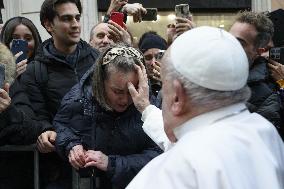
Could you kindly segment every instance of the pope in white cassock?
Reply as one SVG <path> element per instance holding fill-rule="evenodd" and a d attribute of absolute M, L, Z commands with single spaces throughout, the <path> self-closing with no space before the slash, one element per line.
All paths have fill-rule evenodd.
<path fill-rule="evenodd" d="M 144 122 L 143 129 L 165 152 L 148 163 L 138 174 L 127 187 L 127 189 L 213 189 L 284 189 L 284 147 L 281 139 L 273 125 L 257 113 L 250 113 L 247 109 L 245 103 L 250 95 L 250 91 L 246 84 L 248 76 L 248 61 L 245 53 L 239 42 L 229 33 L 221 29 L 209 27 L 199 27 L 186 32 L 175 40 L 164 56 L 162 62 L 161 75 L 163 86 L 162 92 L 163 98 L 162 111 L 149 104 L 148 97 L 148 89 L 146 71 L 138 68 L 139 80 L 139 89 L 135 89 L 131 83 L 128 87 L 135 105 L 142 113 L 142 118 Z"/>

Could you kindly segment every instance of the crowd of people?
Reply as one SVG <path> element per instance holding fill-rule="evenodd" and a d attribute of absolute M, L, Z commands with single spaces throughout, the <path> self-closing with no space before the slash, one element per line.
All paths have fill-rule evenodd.
<path fill-rule="evenodd" d="M 103 22 L 97 24 L 90 30 L 90 42 L 80 39 L 82 6 L 80 0 L 43 0 L 40 12 L 40 23 L 52 37 L 42 42 L 40 34 L 32 21 L 24 17 L 13 17 L 4 23 L 0 36 L 0 66 L 5 68 L 3 86 L 0 86 L 0 145 L 11 145 L 34 144 L 40 153 L 40 187 L 46 189 L 72 189 L 72 168 L 76 170 L 82 178 L 91 178 L 93 189 L 132 188 L 169 188 L 220 189 L 244 188 L 253 189 L 284 189 L 284 116 L 283 104 L 284 100 L 284 65 L 266 57 L 269 49 L 280 42 L 274 40 L 275 28 L 267 13 L 257 13 L 249 11 L 239 12 L 228 33 L 223 29 L 206 26 L 197 27 L 191 18 L 176 18 L 176 23 L 170 24 L 166 30 L 168 38 L 164 39 L 154 31 L 144 33 L 137 44 L 125 24 L 121 26 L 110 19 L 110 13 L 117 11 L 133 17 L 134 22 L 139 22 L 147 10 L 139 3 L 128 4 L 128 0 L 111 0 Z M 19 189 L 33 189 L 33 154 L 29 152 L 10 152 L 0 151 L 0 188 Z M 27 58 L 16 64 L 15 60 L 21 56 L 23 51 L 13 55 L 10 51 L 14 39 L 24 39 L 28 45 Z"/>

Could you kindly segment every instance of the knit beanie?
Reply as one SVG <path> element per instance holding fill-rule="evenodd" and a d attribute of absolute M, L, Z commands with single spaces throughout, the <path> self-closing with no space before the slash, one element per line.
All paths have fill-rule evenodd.
<path fill-rule="evenodd" d="M 162 50 L 166 50 L 167 48 L 167 44 L 165 40 L 161 37 L 157 35 L 153 34 L 149 34 L 145 36 L 140 46 L 139 47 L 139 48 L 143 53 L 147 51 L 148 49 L 155 48 Z"/>

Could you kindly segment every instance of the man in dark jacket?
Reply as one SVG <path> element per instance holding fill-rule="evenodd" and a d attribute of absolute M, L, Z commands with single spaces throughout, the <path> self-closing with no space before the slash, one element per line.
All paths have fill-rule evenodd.
<path fill-rule="evenodd" d="M 276 91 L 276 86 L 272 80 L 268 76 L 267 60 L 260 55 L 267 50 L 266 48 L 269 42 L 272 38 L 274 30 L 272 21 L 263 13 L 257 13 L 244 11 L 238 15 L 235 22 L 230 29 L 230 33 L 234 35 L 238 39 L 242 45 L 246 53 L 249 60 L 250 65 L 250 69 L 248 81 L 248 86 L 251 88 L 252 94 L 247 104 L 250 111 L 258 113 L 267 119 L 271 122 L 279 129 L 282 124 L 280 110 L 280 105 Z"/>
<path fill-rule="evenodd" d="M 79 0 L 45 0 L 41 6 L 40 17 L 41 23 L 52 37 L 44 42 L 39 48 L 33 62 L 29 64 L 27 70 L 22 76 L 21 81 L 25 87 L 35 112 L 37 119 L 44 121 L 46 125 L 52 126 L 52 121 L 59 107 L 62 97 L 70 90 L 73 85 L 77 84 L 83 75 L 91 66 L 96 60 L 98 52 L 92 48 L 84 41 L 80 39 L 81 28 L 80 21 L 82 10 L 81 4 Z M 55 153 L 43 155 L 41 165 L 41 181 L 50 187 L 71 188 L 71 169 L 66 167 Z M 47 131 L 38 136 L 37 146 L 39 150 L 44 153 L 55 151 L 54 142 L 56 135 L 55 131 Z M 68 180 L 62 183 L 66 179 Z"/>
<path fill-rule="evenodd" d="M 101 189 L 124 188 L 139 171 L 144 166 L 153 158 L 157 156 L 161 151 L 143 131 L 142 128 L 141 114 L 134 106 L 127 87 L 130 82 L 138 86 L 137 66 L 141 66 L 145 69 L 143 65 L 143 54 L 131 47 L 117 46 L 107 50 L 104 56 L 100 57 L 94 67 L 90 69 L 78 84 L 72 88 L 70 92 L 64 97 L 61 107 L 54 120 L 54 125 L 57 133 L 56 144 L 56 148 L 58 152 L 63 158 L 68 159 L 72 166 L 77 169 L 89 168 L 89 176 L 93 176 L 94 185 L 94 189 Z"/>

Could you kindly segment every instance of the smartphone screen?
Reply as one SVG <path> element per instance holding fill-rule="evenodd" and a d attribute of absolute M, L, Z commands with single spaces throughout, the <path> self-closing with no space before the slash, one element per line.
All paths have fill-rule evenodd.
<path fill-rule="evenodd" d="M 189 5 L 187 4 L 178 4 L 180 5 L 176 5 L 175 8 L 176 17 L 186 18 L 190 18 L 191 13 L 190 13 L 189 9 Z"/>
<path fill-rule="evenodd" d="M 16 60 L 16 63 L 18 63 L 22 61 L 23 60 L 27 59 L 28 48 L 28 44 L 27 41 L 19 39 L 14 39 L 12 40 L 11 51 L 13 54 L 14 55 L 20 52 L 21 50 L 23 53 L 23 54 L 19 56 Z"/>
<path fill-rule="evenodd" d="M 110 17 L 110 21 L 111 20 L 119 25 L 123 28 L 124 28 L 123 19 L 124 21 L 124 14 L 119 12 L 112 12 Z"/>
<path fill-rule="evenodd" d="M 157 8 L 146 8 L 147 13 L 143 15 L 142 16 L 142 21 L 156 21 L 157 19 Z"/>
<path fill-rule="evenodd" d="M 284 65 L 284 47 L 272 47 L 274 48 L 270 48 L 269 53 L 269 58 L 276 61 L 277 62 Z"/>
<path fill-rule="evenodd" d="M 5 79 L 5 66 L 2 64 L 0 64 L 0 88 L 3 88 L 4 83 Z"/>

